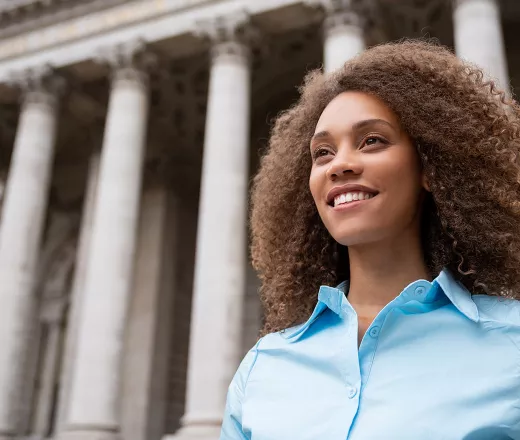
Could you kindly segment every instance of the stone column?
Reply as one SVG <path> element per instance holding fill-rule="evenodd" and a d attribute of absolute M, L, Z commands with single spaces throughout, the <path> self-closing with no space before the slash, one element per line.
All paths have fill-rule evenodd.
<path fill-rule="evenodd" d="M 499 5 L 498 0 L 454 0 L 454 11 L 453 16 L 455 36 L 455 46 L 457 55 L 462 58 L 478 65 L 493 79 L 497 81 L 499 87 L 508 92 L 510 88 L 507 63 L 503 38 Z"/>
<path fill-rule="evenodd" d="M 64 430 L 59 436 L 64 439 L 105 440 L 121 439 L 120 426 L 119 404 L 122 357 L 127 307 L 130 295 L 135 249 L 148 112 L 148 78 L 141 63 L 144 59 L 141 45 L 129 44 L 119 46 L 105 55 L 114 67 L 99 173 L 97 193 L 93 216 L 92 233 L 85 275 L 83 297 L 77 337 L 76 357 L 73 365 L 71 389 Z"/>
<path fill-rule="evenodd" d="M 94 151 L 91 156 L 88 171 L 87 183 L 83 205 L 82 215 L 74 275 L 70 296 L 70 306 L 68 310 L 67 326 L 65 339 L 64 356 L 60 378 L 60 385 L 58 401 L 57 425 L 57 431 L 61 432 L 64 426 L 70 393 L 73 367 L 75 360 L 79 318 L 81 314 L 81 307 L 84 295 L 85 274 L 92 234 L 92 223 L 97 191 L 100 158 L 99 149 L 100 143 L 95 139 Z"/>
<path fill-rule="evenodd" d="M 194 289 L 190 341 L 186 413 L 183 419 L 183 427 L 175 438 L 190 439 L 218 439 L 225 403 L 227 388 L 238 365 L 241 352 L 241 331 L 243 300 L 245 288 L 246 252 L 246 227 L 249 141 L 250 133 L 250 51 L 244 40 L 248 17 L 236 16 L 215 21 L 209 25 L 206 31 L 213 41 L 202 175 L 201 197 L 199 212 Z"/>
<path fill-rule="evenodd" d="M 63 331 L 65 312 L 67 305 L 67 298 L 62 296 L 44 298 L 41 309 L 40 324 L 40 344 L 39 348 L 42 358 L 40 369 L 37 373 L 40 382 L 38 392 L 35 396 L 35 410 L 33 417 L 32 429 L 31 434 L 45 438 L 51 427 L 52 415 L 55 392 L 56 381 L 60 365 L 62 348 Z M 58 277 L 64 282 L 71 273 L 75 254 L 75 247 L 69 244 L 65 250 L 65 259 L 61 259 Z M 63 288 L 67 285 L 59 281 L 61 294 L 66 293 Z"/>
<path fill-rule="evenodd" d="M 178 207 L 175 199 L 167 183 L 154 176 L 148 181 L 143 190 L 134 279 L 134 291 L 129 308 L 123 371 L 121 420 L 123 439 L 128 440 L 144 440 L 159 439 L 164 432 L 167 414 L 169 394 L 170 351 L 178 349 L 176 342 L 171 340 L 175 294 L 175 259 L 178 249 L 175 237 Z M 186 258 L 181 253 L 179 258 Z"/>
<path fill-rule="evenodd" d="M 16 436 L 22 412 L 22 397 L 24 373 L 35 308 L 34 290 L 37 272 L 37 261 L 46 213 L 56 135 L 58 102 L 56 96 L 64 84 L 47 69 L 37 69 L 19 77 L 24 79 L 25 91 L 6 188 L 0 232 L 0 412 L 0 439 L 11 439 Z"/>
<path fill-rule="evenodd" d="M 344 63 L 365 49 L 365 43 L 363 25 L 363 20 L 359 13 L 353 6 L 353 0 L 307 0 L 307 4 L 314 6 L 321 6 L 324 10 L 326 15 L 324 21 L 324 69 L 325 73 L 329 73 L 343 66 Z"/>

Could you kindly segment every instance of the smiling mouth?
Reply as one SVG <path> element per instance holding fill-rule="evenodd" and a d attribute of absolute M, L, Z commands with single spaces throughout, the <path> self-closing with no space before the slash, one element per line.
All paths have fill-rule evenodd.
<path fill-rule="evenodd" d="M 361 201 L 365 201 L 374 198 L 377 194 L 360 191 L 355 191 L 351 192 L 347 192 L 339 195 L 335 197 L 332 201 L 327 204 L 334 208 L 339 206 L 346 205 Z"/>

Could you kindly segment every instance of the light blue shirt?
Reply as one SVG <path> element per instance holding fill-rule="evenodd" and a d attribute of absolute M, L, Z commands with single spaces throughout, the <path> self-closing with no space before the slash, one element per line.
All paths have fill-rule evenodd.
<path fill-rule="evenodd" d="M 315 311 L 305 324 L 263 337 L 244 358 L 229 388 L 220 440 L 389 440 L 485 440 L 520 439 L 520 302 L 486 295 L 472 295 L 445 270 L 432 283 L 420 279 L 412 283 L 380 312 L 368 329 L 358 349 L 358 324 L 357 315 L 345 296 L 346 282 L 335 288 L 321 286 Z"/>

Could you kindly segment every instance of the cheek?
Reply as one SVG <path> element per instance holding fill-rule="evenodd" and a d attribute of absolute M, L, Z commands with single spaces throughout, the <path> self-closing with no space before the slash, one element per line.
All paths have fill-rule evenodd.
<path fill-rule="evenodd" d="M 387 164 L 385 168 L 381 168 L 379 175 L 387 192 L 387 202 L 391 211 L 400 211 L 404 214 L 403 209 L 407 213 L 415 211 L 417 204 L 417 200 L 421 191 L 422 185 L 420 170 L 418 164 L 413 156 L 412 158 L 405 157 Z"/>
<path fill-rule="evenodd" d="M 313 168 L 310 173 L 309 180 L 309 188 L 312 196 L 316 205 L 319 205 L 318 200 L 319 202 L 320 195 L 322 191 L 322 187 L 323 183 L 322 182 L 323 178 L 321 177 L 319 172 L 318 172 Z"/>
<path fill-rule="evenodd" d="M 396 148 L 392 153 L 380 158 L 372 164 L 371 170 L 375 178 L 381 179 L 382 184 L 389 187 L 396 186 L 403 188 L 413 189 L 417 186 L 421 185 L 420 161 L 412 147 L 404 147 Z"/>

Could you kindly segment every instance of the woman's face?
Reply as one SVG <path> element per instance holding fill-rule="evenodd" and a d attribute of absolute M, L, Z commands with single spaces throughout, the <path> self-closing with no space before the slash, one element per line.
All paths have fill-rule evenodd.
<path fill-rule="evenodd" d="M 346 92 L 337 96 L 324 110 L 318 122 L 310 147 L 312 166 L 310 177 L 310 189 L 321 218 L 329 232 L 336 241 L 345 246 L 366 244 L 400 237 L 407 230 L 418 231 L 422 190 L 428 187 L 422 173 L 418 155 L 409 137 L 401 128 L 397 116 L 377 97 L 361 92 Z"/>

